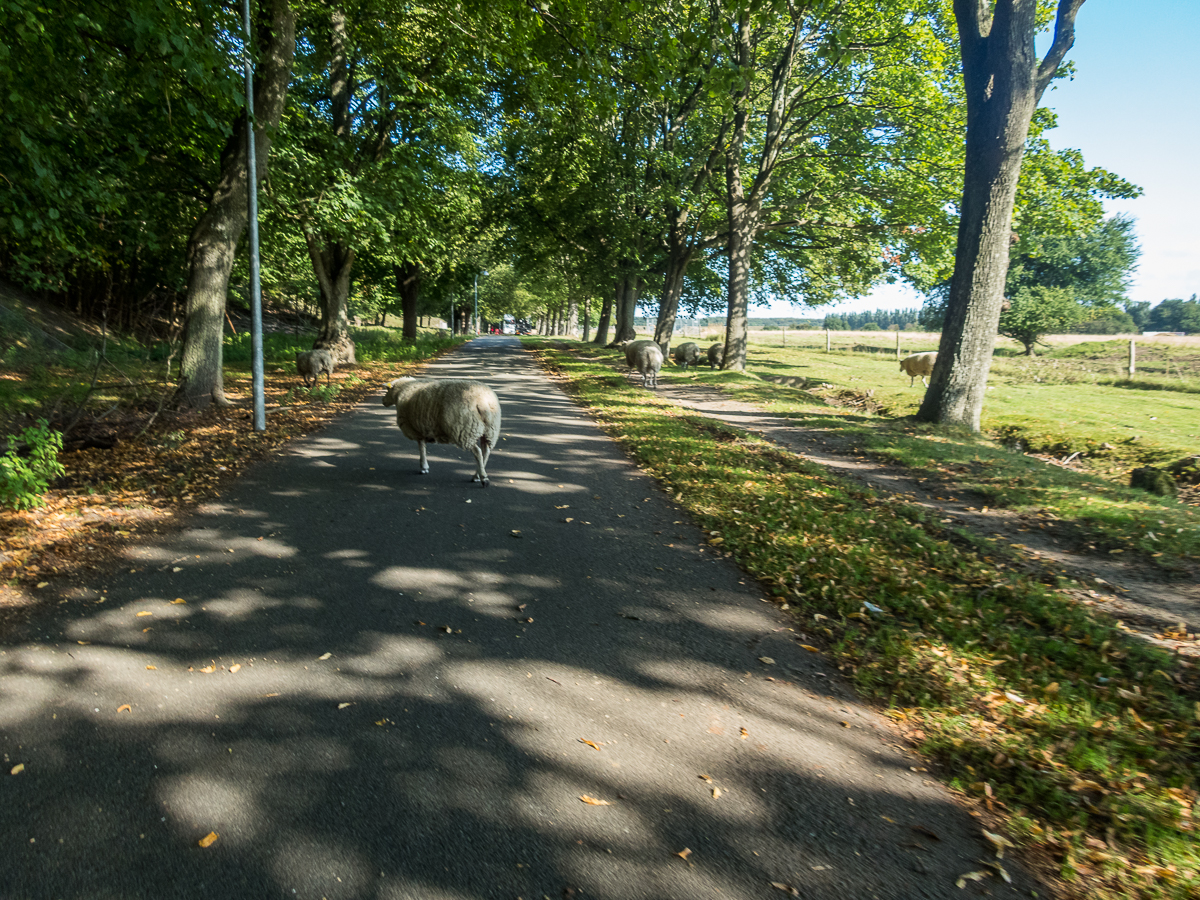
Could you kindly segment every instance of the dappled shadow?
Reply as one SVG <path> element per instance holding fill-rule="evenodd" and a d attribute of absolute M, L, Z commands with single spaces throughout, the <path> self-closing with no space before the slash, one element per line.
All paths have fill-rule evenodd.
<path fill-rule="evenodd" d="M 953 881 L 987 853 L 968 817 L 888 741 L 889 733 L 794 637 L 733 566 L 704 549 L 703 537 L 507 340 L 481 341 L 431 367 L 437 373 L 486 377 L 504 403 L 503 439 L 489 465 L 493 488 L 470 484 L 473 462 L 456 448 L 430 447 L 431 475 L 417 475 L 415 447 L 399 435 L 392 410 L 371 406 L 295 447 L 278 464 L 257 468 L 223 504 L 210 506 L 176 539 L 130 553 L 131 572 L 95 589 L 86 615 L 37 621 L 38 640 L 0 646 L 0 727 L 6 766 L 25 765 L 7 781 L 0 821 L 0 895 L 14 897 L 558 898 L 566 891 L 609 900 L 772 896 L 771 882 L 794 885 L 806 897 L 959 897 Z M 1016 886 L 987 885 L 999 897 L 1033 885 L 1018 872 Z M 220 837 L 207 849 L 196 842 L 212 830 Z"/>

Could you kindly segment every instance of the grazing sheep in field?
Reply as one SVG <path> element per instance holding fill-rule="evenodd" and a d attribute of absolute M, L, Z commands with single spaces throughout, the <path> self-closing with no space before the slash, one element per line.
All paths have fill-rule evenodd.
<path fill-rule="evenodd" d="M 924 352 L 911 355 L 900 361 L 900 369 L 906 374 L 910 374 L 910 386 L 912 386 L 916 377 L 921 376 L 923 385 L 928 386 L 926 379 L 932 372 L 937 356 L 937 352 Z"/>
<path fill-rule="evenodd" d="M 473 480 L 485 487 L 490 483 L 485 467 L 491 451 L 499 437 L 501 422 L 501 407 L 493 389 L 482 383 L 468 380 L 438 380 L 403 377 L 390 382 L 382 402 L 384 406 L 397 406 L 397 425 L 407 438 L 417 441 L 420 455 L 420 473 L 429 473 L 426 448 L 427 442 L 452 444 L 473 454 L 478 466 Z"/>
<path fill-rule="evenodd" d="M 296 356 L 297 370 L 302 377 L 306 386 L 314 385 L 319 381 L 319 377 L 322 372 L 326 373 L 328 385 L 335 367 L 334 355 L 326 349 L 315 349 L 310 351 L 298 352 Z"/>
<path fill-rule="evenodd" d="M 694 342 L 686 342 L 677 346 L 673 352 L 672 357 L 677 364 L 682 366 L 686 370 L 690 364 L 694 366 L 697 365 L 700 359 L 700 350 L 698 344 Z"/>
<path fill-rule="evenodd" d="M 723 364 L 724 352 L 724 344 L 718 343 L 709 347 L 707 351 L 707 361 L 713 370 Z"/>
<path fill-rule="evenodd" d="M 626 361 L 630 368 L 636 370 L 642 374 L 644 387 L 657 388 L 657 375 L 663 364 L 663 353 L 658 344 L 651 340 L 640 340 L 628 344 L 624 349 Z"/>

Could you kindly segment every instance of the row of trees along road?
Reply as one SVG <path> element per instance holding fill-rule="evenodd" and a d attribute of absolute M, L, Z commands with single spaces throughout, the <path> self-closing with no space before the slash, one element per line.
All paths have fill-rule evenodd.
<path fill-rule="evenodd" d="M 415 336 L 417 314 L 447 316 L 452 303 L 463 304 L 481 273 L 480 313 L 493 321 L 508 312 L 559 329 L 594 323 L 596 342 L 630 339 L 638 305 L 657 307 L 655 338 L 668 347 L 679 310 L 726 313 L 726 369 L 745 368 L 748 309 L 757 300 L 784 295 L 815 307 L 864 293 L 881 280 L 903 279 L 924 290 L 947 284 L 942 352 L 921 416 L 975 427 L 1003 296 L 1013 226 L 1047 238 L 1076 237 L 1100 226 L 1104 196 L 1133 196 L 1138 189 L 1041 140 L 1054 117 L 1034 109 L 1070 47 L 1080 0 L 1060 0 L 1056 11 L 1030 0 L 954 0 L 953 9 L 925 0 L 724 0 L 679 3 L 564 0 L 555 3 L 255 0 L 256 161 L 262 192 L 264 291 L 274 304 L 320 311 L 319 345 L 353 363 L 349 308 L 401 311 L 406 335 Z M 5 0 L 0 18 L 9 40 L 0 56 L 5 141 L 0 142 L 0 265 L 13 280 L 66 297 L 82 314 L 117 311 L 125 327 L 171 319 L 184 306 L 179 402 L 190 407 L 225 402 L 221 380 L 221 320 L 244 263 L 246 157 L 236 60 L 242 49 L 237 16 L 218 0 L 133 0 L 116 8 L 97 0 L 73 0 L 53 13 L 31 0 Z M 1033 56 L 1034 33 L 1053 19 L 1054 38 L 1044 61 Z"/>

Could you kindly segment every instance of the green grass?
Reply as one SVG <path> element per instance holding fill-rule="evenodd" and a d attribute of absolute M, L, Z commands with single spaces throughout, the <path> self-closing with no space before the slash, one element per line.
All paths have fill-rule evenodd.
<path fill-rule="evenodd" d="M 1133 391 L 1102 383 L 1033 381 L 1054 370 L 1051 360 L 995 360 L 980 435 L 926 426 L 912 420 L 924 391 L 919 381 L 911 388 L 892 354 L 770 346 L 751 343 L 746 376 L 702 368 L 691 374 L 666 366 L 662 381 L 693 380 L 711 385 L 778 415 L 796 417 L 806 426 L 846 434 L 864 451 L 912 469 L 915 474 L 952 479 L 957 488 L 978 491 L 991 506 L 1048 513 L 1079 538 L 1104 550 L 1139 551 L 1166 565 L 1186 556 L 1200 558 L 1200 511 L 1181 503 L 1127 487 L 1129 470 L 1142 465 L 1162 465 L 1195 453 L 1200 443 L 1200 396 L 1172 391 Z M 1052 466 L 1021 451 L 1051 454 L 1061 459 L 1079 451 L 1083 472 Z"/>
<path fill-rule="evenodd" d="M 1200 889 L 1200 854 L 1191 820 L 1198 739 L 1195 672 L 1073 600 L 1065 585 L 1039 583 L 997 557 L 984 554 L 913 507 L 857 489 L 771 444 L 702 417 L 684 414 L 662 397 L 636 387 L 605 363 L 542 345 L 541 358 L 565 377 L 571 390 L 706 531 L 712 550 L 732 557 L 792 616 L 797 638 L 824 651 L 868 693 L 880 699 L 944 765 L 954 783 L 1008 816 L 1014 840 L 1040 844 L 1054 855 L 1064 875 L 1094 897 L 1194 897 Z"/>

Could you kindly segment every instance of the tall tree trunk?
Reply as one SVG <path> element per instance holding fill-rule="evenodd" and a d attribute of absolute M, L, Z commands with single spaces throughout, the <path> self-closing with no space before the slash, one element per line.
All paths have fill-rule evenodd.
<path fill-rule="evenodd" d="M 669 358 L 669 351 L 675 325 L 686 272 L 692 258 L 692 251 L 680 241 L 673 228 L 668 238 L 668 255 L 665 268 L 663 289 L 654 336 L 655 342 L 659 344 L 665 358 Z"/>
<path fill-rule="evenodd" d="M 327 349 L 334 354 L 335 364 L 356 364 L 354 343 L 349 335 L 348 302 L 350 276 L 355 255 L 354 250 L 343 242 L 322 244 L 321 239 L 310 231 L 306 231 L 305 237 L 310 257 L 318 281 L 321 301 L 322 325 L 320 333 L 313 347 Z"/>
<path fill-rule="evenodd" d="M 417 302 L 422 275 L 419 264 L 414 262 L 410 262 L 394 266 L 396 288 L 401 297 L 402 335 L 405 340 L 416 341 L 418 328 L 417 313 Z"/>
<path fill-rule="evenodd" d="M 1059 0 L 1054 40 L 1046 57 L 1039 65 L 1034 46 L 1037 0 L 998 0 L 992 15 L 980 0 L 953 0 L 961 47 L 968 110 L 965 173 L 955 264 L 937 361 L 917 417 L 923 420 L 978 429 L 1003 301 L 1003 292 L 1009 262 L 1012 212 L 1031 117 L 1042 94 L 1074 40 L 1074 18 L 1084 0 Z"/>
<path fill-rule="evenodd" d="M 614 294 L 605 295 L 602 301 L 601 308 L 598 318 L 595 337 L 592 342 L 602 346 L 608 344 L 608 336 L 614 303 Z"/>
<path fill-rule="evenodd" d="M 305 228 L 305 238 L 320 289 L 322 329 L 313 347 L 331 350 L 337 364 L 356 365 L 355 346 L 349 331 L 348 302 L 351 272 L 355 254 L 348 241 L 317 233 L 313 228 Z M 347 141 L 350 137 L 350 108 L 352 89 L 348 59 L 348 42 L 345 11 L 337 7 L 330 12 L 331 33 L 330 94 L 333 132 L 336 138 Z"/>
<path fill-rule="evenodd" d="M 222 336 L 228 282 L 237 247 L 248 220 L 246 124 L 244 116 L 239 118 L 221 156 L 221 174 L 206 211 L 190 235 L 187 258 L 189 269 L 184 341 L 180 369 L 180 382 L 173 401 L 179 406 L 200 409 L 212 404 L 229 405 L 223 391 Z M 254 94 L 257 182 L 266 178 L 272 136 L 284 108 L 295 49 L 296 15 L 287 0 L 267 0 L 266 21 L 259 20 L 256 31 L 260 56 L 254 77 Z"/>
<path fill-rule="evenodd" d="M 750 260 L 755 228 L 751 208 L 746 199 L 741 172 L 742 154 L 749 121 L 748 111 L 750 87 L 749 74 L 745 74 L 734 95 L 734 112 L 731 139 L 726 158 L 726 198 L 729 230 L 728 245 L 727 318 L 723 370 L 744 371 L 747 357 L 748 296 Z M 737 34 L 737 63 L 742 72 L 749 73 L 751 61 L 749 11 L 742 11 L 739 15 Z"/>
<path fill-rule="evenodd" d="M 617 284 L 615 311 L 615 333 L 613 342 L 618 343 L 636 339 L 635 317 L 637 302 L 643 280 L 633 272 L 633 262 L 624 262 L 621 267 L 624 273 Z"/>
<path fill-rule="evenodd" d="M 581 341 L 587 343 L 589 339 L 590 321 L 589 317 L 590 305 L 590 296 L 585 294 L 582 301 L 582 330 Z"/>

